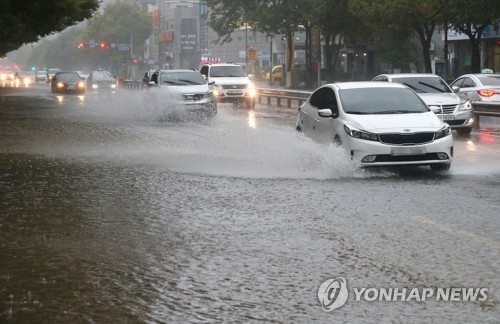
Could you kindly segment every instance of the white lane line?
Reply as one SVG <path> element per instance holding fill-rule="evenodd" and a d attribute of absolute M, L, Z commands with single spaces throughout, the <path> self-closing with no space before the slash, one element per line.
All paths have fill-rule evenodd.
<path fill-rule="evenodd" d="M 458 236 L 463 236 L 483 244 L 493 248 L 500 249 L 500 242 L 482 236 L 468 231 L 451 227 L 447 225 L 423 216 L 414 216 L 413 219 L 425 224 L 433 227 L 441 231 L 449 233 Z"/>

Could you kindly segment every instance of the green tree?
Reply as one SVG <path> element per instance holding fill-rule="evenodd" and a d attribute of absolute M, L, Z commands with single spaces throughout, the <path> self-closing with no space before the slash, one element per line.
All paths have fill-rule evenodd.
<path fill-rule="evenodd" d="M 61 31 L 79 22 L 91 17 L 92 15 L 99 6 L 98 0 L 42 0 L 38 1 L 26 0 L 0 0 L 0 55 L 4 55 L 9 52 L 17 49 L 26 43 L 37 42 L 40 38 L 48 35 L 52 33 Z"/>
<path fill-rule="evenodd" d="M 117 44 L 121 43 L 130 44 L 132 53 L 137 56 L 142 56 L 144 52 L 144 48 L 145 40 L 150 36 L 152 29 L 152 24 L 151 17 L 148 17 L 147 12 L 136 6 L 120 3 L 119 2 L 106 6 L 102 14 L 98 13 L 90 20 L 87 28 L 82 36 L 86 41 L 90 40 L 101 41 L 105 42 L 108 46 L 113 43 Z M 109 47 L 107 51 L 93 51 L 94 53 L 100 53 L 101 57 L 105 57 L 111 60 L 111 64 L 115 66 L 126 58 L 130 58 L 129 52 L 118 53 L 116 48 Z"/>
<path fill-rule="evenodd" d="M 446 15 L 445 19 L 455 31 L 462 33 L 468 36 L 471 48 L 471 65 L 472 73 L 479 73 L 481 70 L 480 45 L 484 31 L 490 26 L 498 30 L 500 21 L 500 3 L 496 0 L 477 0 L 473 1 L 457 0 L 448 0 L 443 2 L 441 9 Z"/>
<path fill-rule="evenodd" d="M 370 38 L 371 30 L 358 16 L 354 15 L 351 9 L 348 5 L 349 0 L 314 0 L 312 11 L 311 21 L 320 29 L 322 37 L 324 40 L 324 55 L 325 67 L 328 74 L 326 79 L 332 82 L 335 78 L 335 70 L 342 45 L 351 42 L 355 42 L 361 38 L 366 39 Z"/>
<path fill-rule="evenodd" d="M 353 10 L 356 9 L 356 14 L 368 24 L 379 31 L 386 29 L 391 30 L 400 35 L 406 31 L 412 31 L 417 35 L 421 45 L 422 56 L 424 64 L 424 70 L 429 73 L 432 72 L 430 50 L 432 37 L 437 27 L 444 24 L 445 19 L 442 14 L 442 7 L 445 0 L 422 0 L 418 1 L 410 0 L 381 0 L 375 1 L 355 0 L 351 0 L 350 5 Z"/>

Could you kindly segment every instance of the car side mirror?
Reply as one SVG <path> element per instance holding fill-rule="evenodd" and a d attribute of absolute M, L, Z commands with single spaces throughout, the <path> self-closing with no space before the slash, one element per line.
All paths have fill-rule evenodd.
<path fill-rule="evenodd" d="M 318 110 L 318 114 L 320 117 L 331 118 L 337 118 L 338 116 L 338 115 L 334 110 L 333 108 L 324 108 L 326 109 L 322 109 Z"/>
<path fill-rule="evenodd" d="M 439 114 L 441 113 L 441 107 L 437 106 L 429 106 L 430 110 L 434 113 Z"/>
<path fill-rule="evenodd" d="M 451 88 L 454 93 L 458 92 L 460 89 L 460 87 L 456 86 L 452 86 Z"/>
<path fill-rule="evenodd" d="M 209 81 L 208 84 L 209 85 L 214 85 L 215 83 L 215 81 L 211 80 L 213 81 Z"/>

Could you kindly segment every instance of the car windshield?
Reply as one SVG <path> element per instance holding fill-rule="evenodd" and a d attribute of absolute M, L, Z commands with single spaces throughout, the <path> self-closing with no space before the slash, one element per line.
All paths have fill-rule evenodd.
<path fill-rule="evenodd" d="M 194 85 L 199 85 L 206 84 L 205 80 L 201 74 L 193 71 L 194 72 L 172 72 L 162 73 L 160 79 L 160 83 L 163 85 L 173 85 L 177 86 Z"/>
<path fill-rule="evenodd" d="M 395 82 L 403 84 L 410 88 L 418 93 L 452 93 L 452 91 L 446 83 L 445 81 L 438 77 L 409 77 L 407 78 L 401 77 L 391 79 Z"/>
<path fill-rule="evenodd" d="M 339 91 L 341 103 L 345 112 L 349 114 L 393 114 L 416 113 L 423 113 L 429 111 L 427 107 L 417 95 L 409 89 L 399 88 L 380 88 L 375 88 L 344 89 Z"/>
<path fill-rule="evenodd" d="M 244 77 L 246 76 L 244 71 L 243 70 L 240 66 L 213 66 L 210 71 L 210 76 L 213 77 Z"/>
<path fill-rule="evenodd" d="M 479 76 L 478 78 L 484 86 L 500 86 L 500 76 Z"/>
<path fill-rule="evenodd" d="M 59 81 L 68 82 L 77 81 L 81 78 L 80 77 L 77 73 L 60 73 L 57 77 L 57 78 Z"/>
<path fill-rule="evenodd" d="M 111 72 L 103 71 L 92 72 L 92 79 L 97 80 L 106 80 L 113 79 L 113 76 L 109 73 Z"/>

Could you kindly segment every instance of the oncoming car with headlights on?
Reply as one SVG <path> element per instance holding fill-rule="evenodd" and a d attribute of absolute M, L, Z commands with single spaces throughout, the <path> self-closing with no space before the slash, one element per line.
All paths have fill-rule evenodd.
<path fill-rule="evenodd" d="M 299 109 L 296 128 L 307 136 L 321 143 L 335 143 L 344 147 L 350 158 L 362 167 L 410 165 L 428 165 L 434 170 L 448 170 L 453 160 L 453 140 L 450 127 L 437 117 L 414 91 L 399 83 L 367 81 L 328 84 L 316 89 Z"/>
<path fill-rule="evenodd" d="M 177 69 L 173 70 L 159 70 L 151 74 L 148 84 L 148 90 L 145 94 L 145 103 L 148 107 L 156 109 L 158 112 L 163 111 L 167 115 L 179 117 L 210 118 L 214 117 L 217 113 L 217 104 L 214 98 L 213 93 L 208 83 L 199 71 L 187 69 Z M 164 108 L 175 108 L 170 110 Z"/>
<path fill-rule="evenodd" d="M 253 75 L 247 75 L 240 65 L 233 63 L 226 63 L 224 64 L 207 64 L 203 65 L 200 71 L 205 77 L 208 82 L 212 84 L 215 99 L 219 102 L 223 103 L 225 102 L 232 103 L 234 107 L 238 106 L 240 104 L 246 104 L 247 109 L 253 109 L 255 106 L 255 96 L 256 94 L 254 85 L 252 81 Z"/>
<path fill-rule="evenodd" d="M 62 71 L 57 73 L 52 77 L 51 84 L 51 89 L 53 93 L 64 93 L 81 94 L 85 93 L 85 79 L 81 77 L 79 73 L 75 71 L 63 72 Z"/>

